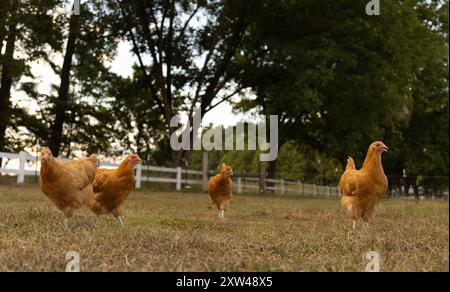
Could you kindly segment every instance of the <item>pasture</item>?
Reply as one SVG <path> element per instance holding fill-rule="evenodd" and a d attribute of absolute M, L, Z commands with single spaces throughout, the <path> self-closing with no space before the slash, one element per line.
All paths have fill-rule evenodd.
<path fill-rule="evenodd" d="M 381 258 L 381 271 L 449 271 L 449 209 L 447 200 L 414 201 L 386 199 L 382 201 L 376 218 L 368 228 L 359 221 L 356 230 L 351 230 L 351 222 L 344 213 L 337 198 L 318 198 L 289 195 L 268 195 L 246 194 L 236 195 L 223 223 L 218 220 L 217 211 L 209 207 L 207 195 L 202 193 L 161 192 L 153 191 L 134 191 L 125 205 L 124 227 L 120 226 L 112 216 L 97 217 L 84 208 L 71 219 L 69 230 L 62 226 L 63 217 L 49 200 L 41 193 L 36 185 L 0 185 L 0 271 L 64 271 L 67 263 L 65 256 L 68 251 L 77 251 L 81 256 L 81 271 L 364 271 L 368 261 L 363 257 L 370 251 L 377 251 Z"/>

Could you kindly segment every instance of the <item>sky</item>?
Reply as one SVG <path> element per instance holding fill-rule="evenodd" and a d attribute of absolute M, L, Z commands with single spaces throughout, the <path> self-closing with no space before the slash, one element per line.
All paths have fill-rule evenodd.
<path fill-rule="evenodd" d="M 243 120 L 248 120 L 250 119 L 249 115 L 243 114 L 234 114 L 232 111 L 232 106 L 228 103 L 223 103 L 218 106 L 206 114 L 202 122 L 203 125 L 212 123 L 215 126 L 221 125 L 226 126 L 231 126 Z M 111 71 L 124 77 L 132 75 L 132 65 L 136 62 L 136 58 L 132 55 L 131 50 L 131 45 L 127 42 L 121 42 L 118 47 L 116 58 L 111 63 Z"/>
<path fill-rule="evenodd" d="M 225 127 L 236 125 L 239 122 L 248 121 L 252 121 L 254 118 L 251 113 L 242 113 L 236 114 L 232 112 L 232 106 L 227 102 L 221 104 L 207 113 L 202 121 L 202 127 L 211 124 L 215 126 L 221 125 Z M 136 60 L 131 51 L 131 45 L 126 42 L 121 42 L 118 47 L 117 53 L 114 59 L 108 64 L 111 71 L 124 77 L 132 76 L 132 67 Z M 34 77 L 34 81 L 38 81 L 38 91 L 43 94 L 47 94 L 50 92 L 52 83 L 58 85 L 60 81 L 59 76 L 55 74 L 48 64 L 44 62 L 35 62 L 31 64 L 31 71 Z M 36 112 L 37 105 L 34 101 L 27 97 L 25 93 L 17 90 L 13 90 L 12 95 L 12 102 L 18 104 L 22 107 L 27 109 L 31 113 Z M 53 61 L 62 67 L 63 59 L 60 54 L 53 55 Z M 12 169 L 16 169 L 18 165 L 18 161 L 12 159 L 8 164 L 8 168 Z M 26 170 L 32 170 L 36 167 L 32 165 L 26 165 Z M 31 81 L 27 78 L 22 78 L 21 82 Z M 182 122 L 187 119 L 181 119 Z M 239 99 L 239 95 L 235 98 Z"/>
<path fill-rule="evenodd" d="M 202 125 L 207 125 L 211 123 L 215 126 L 221 125 L 225 127 L 234 125 L 241 121 L 251 121 L 252 119 L 251 115 L 243 113 L 236 114 L 232 112 L 232 106 L 227 102 L 221 104 L 207 113 L 202 121 Z M 116 57 L 108 63 L 111 71 L 124 77 L 132 76 L 132 67 L 136 60 L 136 59 L 131 52 L 131 45 L 127 42 L 121 42 L 118 47 Z M 39 80 L 38 90 L 40 93 L 47 94 L 50 90 L 52 84 L 59 84 L 59 78 L 48 65 L 42 62 L 36 62 L 31 65 L 31 71 L 35 77 L 35 81 Z M 37 105 L 32 103 L 32 101 L 26 97 L 24 93 L 17 91 L 13 91 L 13 101 L 23 107 L 27 108 L 31 113 L 36 110 Z M 54 58 L 55 63 L 62 66 L 63 58 L 59 55 L 55 55 Z M 21 81 L 28 81 L 24 77 Z"/>

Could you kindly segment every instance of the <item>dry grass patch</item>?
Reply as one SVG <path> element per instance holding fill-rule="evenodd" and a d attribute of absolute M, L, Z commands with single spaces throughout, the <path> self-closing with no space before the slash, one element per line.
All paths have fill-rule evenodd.
<path fill-rule="evenodd" d="M 96 217 L 86 209 L 80 212 L 70 221 L 71 229 L 66 231 L 62 225 L 63 217 L 35 186 L 0 186 L 0 271 L 63 271 L 66 265 L 65 254 L 72 249 L 81 254 L 81 267 L 83 271 L 363 271 L 367 262 L 363 258 L 366 252 L 373 250 L 379 252 L 382 260 L 381 271 L 448 271 L 449 235 L 449 218 L 448 201 L 422 201 L 418 203 L 402 200 L 384 200 L 374 222 L 368 228 L 359 222 L 357 230 L 351 230 L 351 222 L 342 211 L 338 200 L 332 199 L 247 195 L 236 195 L 230 210 L 226 213 L 224 222 L 218 222 L 216 210 L 208 208 L 209 202 L 206 194 L 155 192 L 133 192 L 125 207 L 125 227 L 121 227 L 111 216 Z"/>

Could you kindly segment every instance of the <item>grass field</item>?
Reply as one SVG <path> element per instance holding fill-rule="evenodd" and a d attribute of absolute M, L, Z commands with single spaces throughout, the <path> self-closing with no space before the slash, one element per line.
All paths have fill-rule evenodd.
<path fill-rule="evenodd" d="M 351 222 L 344 214 L 337 199 L 304 198 L 292 196 L 282 196 L 236 195 L 230 210 L 226 213 L 224 222 L 219 222 L 216 210 L 208 208 L 207 195 L 194 193 L 142 192 L 137 191 L 132 194 L 125 207 L 125 227 L 119 226 L 112 216 L 97 217 L 84 209 L 71 219 L 69 231 L 62 226 L 63 217 L 36 186 L 0 186 L 0 271 L 64 271 L 67 263 L 66 253 L 72 250 L 81 253 L 81 271 L 364 271 L 367 261 L 364 257 L 368 251 L 377 251 L 381 257 L 381 271 L 449 271 L 449 216 L 448 201 L 427 201 L 383 200 L 376 218 L 368 228 L 358 221 L 357 230 L 351 230 Z"/>

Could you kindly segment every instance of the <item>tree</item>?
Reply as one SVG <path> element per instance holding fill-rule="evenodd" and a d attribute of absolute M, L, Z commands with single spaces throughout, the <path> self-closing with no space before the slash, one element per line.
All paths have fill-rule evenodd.
<path fill-rule="evenodd" d="M 13 20 L 8 26 L 6 41 L 5 52 L 1 59 L 2 61 L 2 66 L 0 86 L 0 151 L 3 151 L 5 144 L 5 138 L 6 128 L 9 121 L 10 111 L 9 113 L 10 103 L 10 99 L 13 74 L 15 73 L 13 71 L 14 53 L 17 31 L 16 33 L 16 29 L 17 23 Z M 17 9 L 18 3 L 14 3 L 14 5 L 10 7 L 15 10 Z M 3 44 L 3 39 L 1 39 L 1 43 Z"/>
<path fill-rule="evenodd" d="M 114 128 L 114 138 L 118 140 L 120 145 L 126 145 L 125 149 L 133 149 L 143 159 L 149 163 L 157 163 L 157 165 L 165 165 L 171 160 L 170 154 L 163 151 L 170 147 L 166 135 L 166 129 L 165 124 L 161 121 L 158 108 L 152 99 L 148 99 L 148 90 L 145 90 L 146 85 L 142 77 L 142 73 L 139 68 L 134 67 L 133 76 L 130 78 L 114 77 L 107 95 L 113 97 L 111 107 L 115 122 Z"/>
<path fill-rule="evenodd" d="M 434 33 L 425 35 L 424 41 L 427 45 L 423 50 L 422 59 L 423 59 L 411 83 L 411 90 L 412 104 L 410 108 L 409 122 L 400 134 L 396 132 L 389 133 L 389 139 L 396 141 L 386 167 L 391 176 L 391 188 L 408 190 L 411 185 L 416 196 L 419 196 L 419 186 L 443 190 L 448 189 L 448 176 L 449 162 L 448 149 L 449 145 L 448 134 L 449 117 L 448 112 L 448 2 L 434 1 L 418 3 L 417 9 L 418 16 L 427 30 Z M 405 170 L 407 178 L 403 179 L 403 170 Z"/>
<path fill-rule="evenodd" d="M 412 1 L 405 3 L 391 1 L 383 3 L 383 13 L 379 16 L 368 17 L 364 12 L 364 4 L 356 1 L 288 1 L 271 2 L 270 12 L 255 29 L 256 41 L 249 44 L 249 50 L 258 50 L 261 46 L 269 48 L 263 60 L 247 71 L 242 82 L 255 90 L 256 98 L 240 102 L 237 107 L 246 110 L 256 107 L 263 115 L 279 114 L 280 145 L 292 139 L 301 144 L 308 145 L 332 157 L 337 157 L 343 165 L 349 154 L 362 161 L 370 141 L 391 137 L 393 132 L 400 134 L 409 122 L 413 97 L 411 87 L 425 59 L 421 57 L 428 50 L 427 40 L 435 34 L 420 18 L 417 5 L 424 5 L 425 1 Z"/>
<path fill-rule="evenodd" d="M 149 97 L 158 107 L 160 116 L 167 128 L 167 135 L 171 136 L 177 129 L 170 127 L 170 122 L 174 115 L 182 111 L 187 113 L 188 119 L 192 121 L 194 107 L 200 107 L 203 115 L 222 102 L 229 100 L 243 88 L 233 82 L 242 73 L 242 69 L 259 56 L 246 54 L 241 48 L 250 36 L 248 30 L 253 19 L 261 7 L 261 1 L 186 1 L 182 0 L 154 1 L 134 0 L 136 1 L 119 1 L 123 19 L 119 20 L 126 24 L 125 36 L 133 45 L 133 53 L 138 57 L 138 63 Z M 172 151 L 172 165 L 179 165 L 187 153 L 183 151 Z M 149 56 L 150 60 L 149 64 L 144 64 L 144 56 Z M 195 134 L 191 128 L 191 136 Z M 203 21 L 198 16 L 208 20 Z"/>
<path fill-rule="evenodd" d="M 21 122 L 30 120 L 32 118 L 24 110 L 12 104 L 11 99 L 11 93 L 13 85 L 17 83 L 21 76 L 27 76 L 32 77 L 29 68 L 29 64 L 40 57 L 45 46 L 49 46 L 53 48 L 58 48 L 60 44 L 59 38 L 59 34 L 52 22 L 52 16 L 46 13 L 61 2 L 57 0 L 28 1 L 24 3 L 18 0 L 9 0 L 4 2 L 0 8 L 0 47 L 6 46 L 4 50 L 0 50 L 1 71 L 0 98 L 0 151 L 2 151 L 15 148 L 16 145 L 10 142 L 15 140 L 7 132 L 8 127 L 17 128 Z"/>
<path fill-rule="evenodd" d="M 61 81 L 58 91 L 58 96 L 55 105 L 55 118 L 51 126 L 50 132 L 49 147 L 55 157 L 59 156 L 59 155 L 62 138 L 63 125 L 66 120 L 66 112 L 68 108 L 70 77 L 72 65 L 72 60 L 75 53 L 75 48 L 77 37 L 80 33 L 79 22 L 79 16 L 75 14 L 71 15 L 69 25 L 69 30 L 63 64 L 60 77 Z"/>
<path fill-rule="evenodd" d="M 62 152 L 64 156 L 70 156 L 73 150 L 84 150 L 89 152 L 108 151 L 113 139 L 114 116 L 110 112 L 110 105 L 106 102 L 109 97 L 106 93 L 114 76 L 105 63 L 114 56 L 118 40 L 117 29 L 112 26 L 116 17 L 115 12 L 105 1 L 97 0 L 81 4 L 79 16 L 68 12 L 61 13 L 55 12 L 54 26 L 58 31 L 65 44 L 64 52 L 61 47 L 45 50 L 40 56 L 60 78 L 60 84 L 53 84 L 51 92 L 41 93 L 36 90 L 37 83 L 33 81 L 25 83 L 22 89 L 39 104 L 39 111 L 27 127 L 44 144 L 48 144 L 54 155 L 58 156 Z M 63 62 L 62 67 L 55 63 L 54 56 L 59 54 L 63 55 Z"/>

